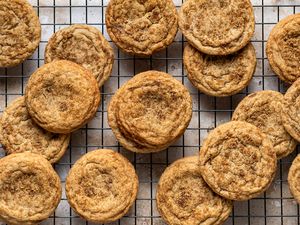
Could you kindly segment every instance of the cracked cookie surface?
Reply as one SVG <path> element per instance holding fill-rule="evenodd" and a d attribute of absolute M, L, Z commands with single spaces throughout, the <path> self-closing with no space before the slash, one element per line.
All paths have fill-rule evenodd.
<path fill-rule="evenodd" d="M 189 124 L 192 114 L 192 99 L 187 89 L 177 80 L 168 74 L 157 71 L 148 71 L 136 75 L 119 89 L 112 98 L 108 107 L 108 122 L 116 137 L 123 147 L 134 152 L 146 153 L 160 151 L 166 148 L 181 136 Z"/>
<path fill-rule="evenodd" d="M 214 56 L 203 54 L 189 44 L 184 48 L 184 64 L 187 71 L 187 75 L 192 84 L 202 92 L 209 95 L 220 97 L 229 96 L 238 93 L 246 87 L 252 78 L 256 65 L 256 57 L 255 50 L 252 44 L 249 44 L 237 53 L 225 56 Z"/>
<path fill-rule="evenodd" d="M 30 56 L 34 53 L 39 44 L 41 36 L 41 27 L 38 16 L 32 7 L 27 0 L 0 0 L 0 67 L 10 67 L 15 66 L 21 63 Z"/>
<path fill-rule="evenodd" d="M 233 113 L 232 120 L 245 121 L 252 124 L 256 126 L 264 132 L 272 142 L 275 151 L 278 159 L 282 158 L 286 156 L 295 150 L 297 143 L 289 134 L 284 128 L 282 119 L 281 115 L 283 108 L 283 104 L 284 98 L 282 94 L 275 91 L 268 90 L 266 91 L 260 91 L 249 95 L 242 100 L 237 107 Z"/>
<path fill-rule="evenodd" d="M 247 45 L 253 35 L 255 26 L 254 12 L 250 0 L 187 0 L 182 5 L 179 11 L 179 27 L 187 40 L 191 44 L 201 52 L 211 55 L 227 55 L 236 52 Z"/>
<path fill-rule="evenodd" d="M 294 160 L 289 170 L 288 176 L 288 180 L 289 188 L 294 198 L 297 200 L 298 204 L 300 204 L 300 156 L 298 153 L 298 155 Z"/>
<path fill-rule="evenodd" d="M 50 163 L 55 163 L 62 157 L 66 150 L 68 146 L 70 138 L 69 134 L 66 135 L 62 134 L 55 134 L 47 131 L 38 126 L 31 118 L 27 110 L 24 97 L 19 97 L 8 106 L 5 110 L 0 120 L 0 142 L 5 150 L 7 154 L 9 154 L 27 151 L 34 153 L 43 155 Z"/>
<path fill-rule="evenodd" d="M 296 80 L 291 87 L 288 89 L 284 96 L 282 115 L 283 124 L 288 133 L 299 142 L 300 142 L 300 79 Z"/>
<path fill-rule="evenodd" d="M 90 71 L 77 64 L 70 61 L 61 60 L 60 61 L 56 61 L 44 65 L 31 75 L 26 88 L 25 99 L 28 111 L 36 123 L 44 129 L 54 133 L 69 133 L 78 129 L 92 119 L 98 108 L 100 101 L 100 96 L 99 87 L 96 80 Z"/>
<path fill-rule="evenodd" d="M 127 53 L 136 55 L 147 56 L 151 55 L 155 52 L 164 49 L 173 42 L 178 28 L 178 18 L 176 8 L 172 0 L 110 0 L 106 12 L 106 24 L 108 33 L 114 43 L 121 49 Z"/>
<path fill-rule="evenodd" d="M 66 184 L 66 192 L 68 200 L 71 206 L 80 216 L 89 221 L 97 223 L 107 223 L 117 220 L 126 214 L 136 198 L 138 189 L 138 178 L 134 168 L 128 160 L 120 154 L 111 150 L 101 149 L 87 153 L 78 160 L 71 169 L 67 177 Z"/>
<path fill-rule="evenodd" d="M 282 80 L 289 83 L 292 83 L 300 77 L 300 13 L 293 15 L 289 16 L 281 20 L 273 29 L 270 34 L 268 39 L 266 51 L 267 55 L 270 65 L 273 70 L 279 77 Z"/>
<path fill-rule="evenodd" d="M 55 60 L 69 60 L 78 64 L 91 71 L 97 80 L 100 88 L 111 74 L 114 60 L 114 55 L 113 50 L 108 41 L 105 39 L 100 31 L 94 27 L 86 25 L 72 25 L 72 26 L 62 29 L 56 32 L 50 39 L 46 47 L 45 52 L 45 62 L 47 63 L 51 62 Z"/>
<path fill-rule="evenodd" d="M 165 170 L 160 179 L 158 184 L 156 196 L 158 210 L 165 221 L 170 225 L 217 225 L 222 224 L 229 216 L 232 210 L 232 202 L 214 193 L 202 178 L 199 165 L 199 156 L 194 156 L 192 157 L 187 157 L 176 161 Z"/>
<path fill-rule="evenodd" d="M 37 154 L 26 152 L 24 153 L 18 153 L 10 155 L 0 159 L 0 219 L 11 225 L 35 225 L 48 218 L 54 211 L 59 203 L 61 196 L 61 186 L 59 177 L 54 170 L 49 162 L 43 157 Z"/>
<path fill-rule="evenodd" d="M 211 188 L 218 194 L 228 199 L 241 201 L 253 198 L 261 194 L 268 188 L 276 173 L 277 161 L 276 155 L 271 142 L 263 132 L 253 125 L 242 121 L 232 121 L 219 126 L 209 133 L 207 138 L 206 138 L 200 151 L 200 161 L 201 173 L 204 179 Z"/>

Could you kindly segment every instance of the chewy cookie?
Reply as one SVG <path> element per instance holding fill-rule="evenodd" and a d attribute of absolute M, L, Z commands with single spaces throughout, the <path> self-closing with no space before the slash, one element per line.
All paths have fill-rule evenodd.
<path fill-rule="evenodd" d="M 298 155 L 294 160 L 289 170 L 288 176 L 288 180 L 289 188 L 292 194 L 299 204 L 300 204 L 300 155 Z"/>
<path fill-rule="evenodd" d="M 282 20 L 274 27 L 269 36 L 266 49 L 267 56 L 271 67 L 273 70 L 279 77 L 282 80 L 289 83 L 292 83 L 300 77 L 300 13 L 286 17 Z"/>
<path fill-rule="evenodd" d="M 173 42 L 178 28 L 178 18 L 176 8 L 172 0 L 110 0 L 106 12 L 106 21 L 107 31 L 110 37 L 115 44 L 126 53 L 144 56 L 152 55 L 155 52 L 164 49 Z"/>
<path fill-rule="evenodd" d="M 26 88 L 25 98 L 28 111 L 36 123 L 43 128 L 54 133 L 69 133 L 78 129 L 88 122 L 95 114 L 100 102 L 100 94 L 98 85 L 96 80 L 90 71 L 72 62 L 64 60 L 62 60 L 49 63 L 44 65 L 31 75 Z"/>
<path fill-rule="evenodd" d="M 45 52 L 45 62 L 47 63 L 51 62 L 55 60 L 69 60 L 74 62 L 90 70 L 98 81 L 99 87 L 101 87 L 111 74 L 114 60 L 114 56 L 112 48 L 108 42 L 103 36 L 99 30 L 91 26 L 85 25 L 72 25 L 72 26 L 62 29 L 55 33 L 50 39 L 46 47 Z"/>
<path fill-rule="evenodd" d="M 204 181 L 200 173 L 199 163 L 199 159 L 198 155 L 193 157 L 189 157 L 178 160 L 172 164 L 165 170 L 160 179 L 158 184 L 156 197 L 157 201 L 157 207 L 163 219 L 170 225 L 189 225 L 193 224 L 202 225 L 217 225 L 222 224 L 229 216 L 232 210 L 232 202 L 214 193 Z"/>
<path fill-rule="evenodd" d="M 268 90 L 266 91 L 260 91 L 249 95 L 242 100 L 239 104 L 235 110 L 233 115 L 232 120 L 245 121 L 252 124 L 256 126 L 263 131 L 272 142 L 275 151 L 278 159 L 282 158 L 293 152 L 297 144 L 297 143 L 289 134 L 284 128 L 282 120 L 281 115 L 283 108 L 283 102 L 284 98 L 282 94 L 275 91 Z"/>
<path fill-rule="evenodd" d="M 185 67 L 188 73 L 187 75 L 192 84 L 202 92 L 208 95 L 220 97 L 230 96 L 239 92 L 245 88 L 251 80 L 255 70 L 256 64 L 256 54 L 253 46 L 251 43 L 237 53 L 225 56 L 212 56 L 204 54 L 200 52 L 189 44 L 185 47 L 183 59 Z"/>
<path fill-rule="evenodd" d="M 282 113 L 282 118 L 283 124 L 288 133 L 299 142 L 300 142 L 300 113 L 299 115 L 300 109 L 300 103 L 299 99 L 300 93 L 300 78 L 293 83 L 293 84 L 287 91 L 285 95 L 284 96 L 283 108 Z"/>
<path fill-rule="evenodd" d="M 41 36 L 41 27 L 38 16 L 32 7 L 27 0 L 0 0 L 0 67 L 10 67 L 15 66 L 21 63 L 30 56 L 34 53 L 39 44 Z"/>
<path fill-rule="evenodd" d="M 192 114 L 192 99 L 187 89 L 177 80 L 168 74 L 156 71 L 147 71 L 137 75 L 122 86 L 115 94 L 112 98 L 108 107 L 108 121 L 110 126 L 116 137 L 123 147 L 134 152 L 147 153 L 160 151 L 165 149 L 181 136 L 189 124 Z"/>
<path fill-rule="evenodd" d="M 255 22 L 253 9 L 250 0 L 222 0 L 224 1 L 216 0 L 186 0 L 181 7 L 179 13 L 179 27 L 187 40 L 191 44 L 201 52 L 211 55 L 227 55 L 238 51 L 247 45 L 253 35 L 255 26 Z"/>
<path fill-rule="evenodd" d="M 51 133 L 39 127 L 31 118 L 27 111 L 24 97 L 19 97 L 8 106 L 5 110 L 0 120 L 0 142 L 5 150 L 7 154 L 29 151 L 33 153 L 40 154 L 44 156 L 51 163 L 55 163 L 62 157 L 66 150 L 68 146 L 70 138 L 70 135 L 58 134 Z"/>
<path fill-rule="evenodd" d="M 10 155 L 0 159 L 0 220 L 12 225 L 35 225 L 48 218 L 54 211 L 59 203 L 61 196 L 61 186 L 59 177 L 53 169 L 50 163 L 43 157 L 37 154 L 26 152 L 24 153 L 18 153 Z"/>
<path fill-rule="evenodd" d="M 67 177 L 66 184 L 66 195 L 71 206 L 80 216 L 89 221 L 96 223 L 108 223 L 119 219 L 126 214 L 136 198 L 138 189 L 138 178 L 134 168 L 128 160 L 120 154 L 111 150 L 102 149 L 90 152 L 86 154 L 77 161 L 71 169 Z"/>
<path fill-rule="evenodd" d="M 276 156 L 271 142 L 263 132 L 253 125 L 246 122 L 238 121 L 233 121 L 224 124 L 211 131 L 204 142 L 200 152 L 200 159 L 201 173 L 204 179 L 211 188 L 218 194 L 228 199 L 241 201 L 253 198 L 264 192 L 268 187 L 272 181 L 275 175 L 277 164 Z"/>

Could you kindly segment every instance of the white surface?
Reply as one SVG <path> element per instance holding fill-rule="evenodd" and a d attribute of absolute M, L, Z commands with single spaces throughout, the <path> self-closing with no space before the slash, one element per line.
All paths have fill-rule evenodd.
<path fill-rule="evenodd" d="M 155 205 L 155 188 L 160 175 L 168 164 L 181 157 L 197 154 L 201 143 L 206 136 L 208 131 L 217 125 L 230 120 L 231 112 L 242 98 L 248 93 L 264 89 L 280 90 L 285 91 L 284 87 L 270 69 L 266 56 L 263 50 L 265 46 L 263 40 L 267 40 L 270 31 L 278 19 L 295 12 L 300 12 L 300 0 L 265 0 L 264 4 L 269 6 L 278 4 L 282 5 L 297 4 L 299 7 L 261 7 L 262 0 L 252 0 L 255 7 L 256 23 L 256 32 L 253 40 L 257 53 L 258 62 L 255 75 L 248 88 L 241 93 L 230 98 L 213 98 L 197 92 L 192 86 L 186 77 L 182 62 L 182 36 L 179 32 L 174 43 L 166 50 L 155 54 L 152 58 L 138 59 L 118 51 L 114 45 L 116 60 L 111 78 L 105 85 L 103 89 L 103 100 L 96 117 L 87 127 L 73 133 L 69 151 L 55 167 L 63 182 L 70 167 L 77 159 L 87 151 L 99 148 L 111 148 L 119 151 L 135 164 L 141 182 L 138 198 L 135 205 L 127 216 L 119 221 L 111 224 L 131 225 L 135 224 L 142 225 L 154 225 L 164 224 L 159 217 Z M 108 127 L 106 114 L 107 104 L 111 96 L 119 86 L 135 74 L 149 69 L 154 69 L 168 72 L 184 83 L 191 91 L 193 99 L 193 118 L 184 136 L 166 151 L 157 154 L 149 155 L 133 154 L 119 147 L 112 132 Z M 38 11 L 43 30 L 42 41 L 39 48 L 33 56 L 22 65 L 6 70 L 0 68 L 0 111 L 2 112 L 7 104 L 24 92 L 27 78 L 37 67 L 42 65 L 44 49 L 47 41 L 54 31 L 74 23 L 87 23 L 100 29 L 108 40 L 109 38 L 103 25 L 105 11 L 108 0 L 55 0 L 56 8 L 53 8 L 54 0 L 31 0 L 30 2 L 35 6 Z M 298 206 L 292 198 L 288 189 L 286 179 L 289 166 L 297 152 L 280 162 L 277 177 L 266 194 L 248 202 L 235 203 L 233 216 L 225 223 L 242 225 L 247 224 L 276 224 L 294 225 L 298 224 L 297 216 L 299 212 Z M 53 217 L 41 224 L 74 225 L 87 224 L 71 211 L 64 195 Z M 177 6 L 181 6 L 181 0 L 174 0 Z M 268 23 L 262 26 L 262 22 Z M 4 151 L 0 151 L 2 156 Z"/>

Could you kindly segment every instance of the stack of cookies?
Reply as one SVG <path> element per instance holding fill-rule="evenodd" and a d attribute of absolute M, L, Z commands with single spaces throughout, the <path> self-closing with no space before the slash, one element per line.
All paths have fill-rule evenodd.
<path fill-rule="evenodd" d="M 149 56 L 158 51 L 164 49 L 173 42 L 178 29 L 178 17 L 176 8 L 172 0 L 149 0 L 145 1 L 135 0 L 110 0 L 107 7 L 105 20 L 107 28 L 107 31 L 111 39 L 120 49 L 129 54 L 132 54 L 140 56 Z"/>
<path fill-rule="evenodd" d="M 131 151 L 139 153 L 146 153 L 157 152 L 165 149 L 175 141 L 183 134 L 191 119 L 192 115 L 192 99 L 187 89 L 178 81 L 170 75 L 159 71 L 148 71 L 136 75 L 119 89 L 112 98 L 108 107 L 108 122 L 120 144 L 125 148 Z"/>

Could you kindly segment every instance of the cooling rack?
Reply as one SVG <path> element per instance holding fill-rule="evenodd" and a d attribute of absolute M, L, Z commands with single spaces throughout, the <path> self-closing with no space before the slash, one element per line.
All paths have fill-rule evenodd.
<path fill-rule="evenodd" d="M 209 97 L 199 92 L 191 85 L 186 76 L 182 62 L 182 57 L 185 41 L 180 32 L 176 36 L 174 43 L 165 50 L 147 58 L 140 58 L 124 54 L 111 43 L 114 48 L 115 58 L 113 71 L 109 81 L 102 88 L 102 101 L 95 118 L 83 128 L 72 134 L 71 142 L 68 151 L 55 167 L 61 178 L 63 187 L 67 173 L 76 160 L 82 155 L 89 151 L 100 148 L 110 148 L 122 153 L 133 163 L 139 176 L 140 188 L 137 200 L 127 215 L 122 219 L 110 225 L 164 225 L 156 209 L 155 193 L 157 183 L 161 174 L 168 165 L 177 159 L 185 156 L 197 154 L 204 138 L 210 130 L 218 125 L 230 120 L 233 110 L 242 98 L 255 91 L 269 89 L 284 93 L 287 87 L 271 71 L 265 52 L 266 41 L 273 26 L 282 18 L 288 15 L 300 12 L 300 0 L 251 0 L 254 6 L 256 21 L 256 30 L 252 42 L 256 49 L 257 57 L 257 66 L 255 74 L 249 86 L 240 93 L 231 97 L 223 98 Z M 165 151 L 159 153 L 146 155 L 134 154 L 125 150 L 119 145 L 107 123 L 107 105 L 112 95 L 121 85 L 135 74 L 150 69 L 164 71 L 171 74 L 189 88 L 193 98 L 193 117 L 190 124 L 183 137 Z M 108 40 L 110 40 L 106 32 L 105 21 L 105 11 L 109 0 L 29 0 L 39 15 L 42 26 L 42 38 L 39 48 L 32 57 L 19 66 L 9 69 L 0 69 L 0 116 L 8 104 L 17 97 L 23 95 L 28 77 L 40 66 L 44 64 L 44 49 L 50 36 L 56 31 L 71 24 L 88 24 L 99 28 Z M 298 152 L 298 148 L 294 153 L 278 162 L 278 170 L 274 181 L 267 192 L 252 200 L 243 202 L 236 202 L 232 213 L 225 225 L 258 225 L 262 224 L 283 225 L 293 225 L 300 224 L 300 214 L 299 207 L 293 199 L 288 189 L 287 178 L 287 173 L 291 163 Z M 61 201 L 56 211 L 43 225 L 75 225 L 92 224 L 81 219 L 71 210 L 64 192 Z M 175 5 L 179 8 L 184 0 L 174 0 Z M 4 156 L 3 150 L 0 146 L 0 156 Z"/>

